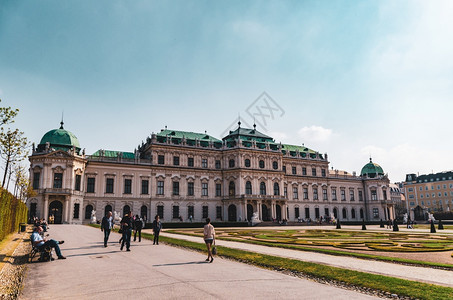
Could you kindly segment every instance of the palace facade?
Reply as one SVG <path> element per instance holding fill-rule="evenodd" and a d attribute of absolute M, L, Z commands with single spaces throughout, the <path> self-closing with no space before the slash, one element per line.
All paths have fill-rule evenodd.
<path fill-rule="evenodd" d="M 91 155 L 86 155 L 75 135 L 64 129 L 62 121 L 61 127 L 46 133 L 30 157 L 30 178 L 37 195 L 26 202 L 31 216 L 48 219 L 52 215 L 55 223 L 89 223 L 93 214 L 99 220 L 108 210 L 122 216 L 129 210 L 149 220 L 157 214 L 166 222 L 201 221 L 208 217 L 215 221 L 249 221 L 253 215 L 261 221 L 286 219 L 292 221 L 333 217 L 346 221 L 376 220 L 394 218 L 394 201 L 390 194 L 389 180 L 380 166 L 371 161 L 362 168 L 360 175 L 329 169 L 328 156 L 301 145 L 293 145 L 278 143 L 271 137 L 260 132 L 255 128 L 242 128 L 239 121 L 238 128 L 220 140 L 207 134 L 165 129 L 151 135 L 133 152 L 99 150 Z"/>

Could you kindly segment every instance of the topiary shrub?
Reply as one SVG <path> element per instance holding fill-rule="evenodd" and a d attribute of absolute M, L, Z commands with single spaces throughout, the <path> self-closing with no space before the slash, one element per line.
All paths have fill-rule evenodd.
<path fill-rule="evenodd" d="M 431 228 L 430 232 L 432 233 L 436 233 L 436 229 L 435 228 L 434 223 L 431 219 Z"/>
<path fill-rule="evenodd" d="M 382 219 L 380 219 L 380 228 L 385 228 L 384 223 Z"/>
<path fill-rule="evenodd" d="M 340 221 L 338 218 L 336 225 L 336 229 L 341 229 L 341 226 Z"/>
<path fill-rule="evenodd" d="M 396 219 L 394 219 L 393 224 L 393 231 L 399 231 L 399 229 Z"/>
<path fill-rule="evenodd" d="M 442 221 L 443 220 L 439 219 L 438 228 L 438 230 L 444 230 L 443 223 L 442 225 Z"/>
<path fill-rule="evenodd" d="M 366 230 L 367 229 L 366 226 L 365 221 L 366 220 L 362 219 L 362 230 Z"/>

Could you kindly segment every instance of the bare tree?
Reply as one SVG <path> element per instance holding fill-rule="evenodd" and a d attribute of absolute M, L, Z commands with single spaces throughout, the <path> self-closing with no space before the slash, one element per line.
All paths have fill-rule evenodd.
<path fill-rule="evenodd" d="M 2 183 L 2 185 L 4 188 L 9 167 L 12 161 L 18 162 L 24 159 L 28 154 L 27 148 L 28 144 L 27 138 L 25 137 L 23 132 L 19 131 L 18 129 L 12 130 L 9 127 L 6 131 L 4 128 L 1 128 L 0 137 L 0 154 L 2 158 L 5 162 L 5 170 Z"/>

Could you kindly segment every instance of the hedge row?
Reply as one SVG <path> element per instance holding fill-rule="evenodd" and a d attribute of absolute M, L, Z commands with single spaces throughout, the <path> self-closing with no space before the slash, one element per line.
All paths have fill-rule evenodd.
<path fill-rule="evenodd" d="M 27 221 L 28 209 L 25 203 L 16 198 L 10 193 L 6 190 L 0 187 L 0 242 L 9 234 L 13 232 L 18 231 L 20 223 L 24 223 Z"/>

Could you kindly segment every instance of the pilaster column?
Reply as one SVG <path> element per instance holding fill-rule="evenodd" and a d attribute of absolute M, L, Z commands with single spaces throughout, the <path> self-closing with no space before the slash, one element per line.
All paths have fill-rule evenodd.
<path fill-rule="evenodd" d="M 48 195 L 46 195 L 48 194 L 44 195 L 43 212 L 44 213 L 42 215 L 45 220 L 49 219 L 48 218 L 48 212 L 49 208 L 48 199 Z"/>
<path fill-rule="evenodd" d="M 259 220 L 262 220 L 262 201 L 258 201 L 257 204 L 258 216 Z"/>
<path fill-rule="evenodd" d="M 64 212 L 63 223 L 69 223 L 70 204 L 69 198 L 65 196 L 64 195 L 64 199 L 63 203 L 64 207 Z"/>

